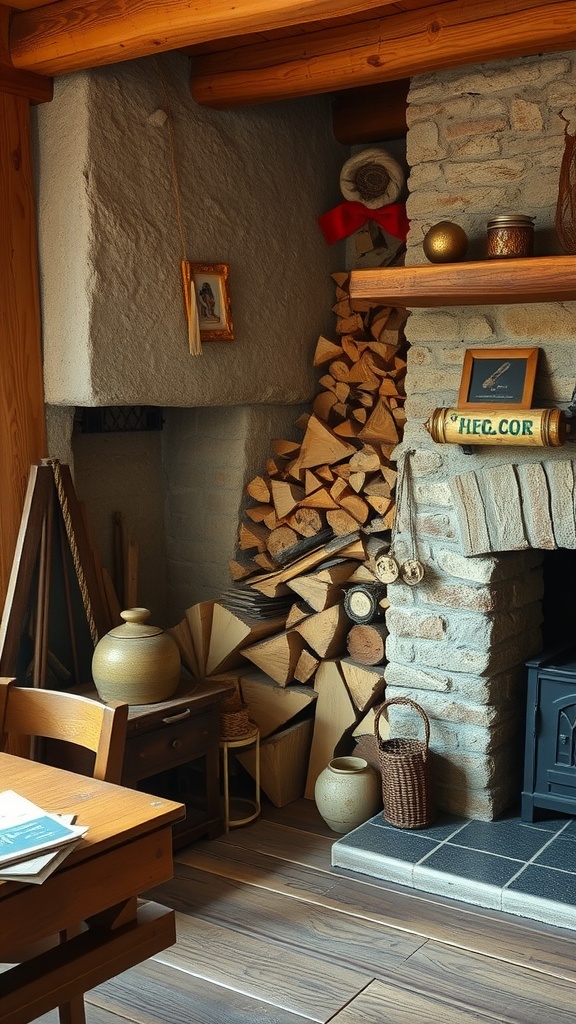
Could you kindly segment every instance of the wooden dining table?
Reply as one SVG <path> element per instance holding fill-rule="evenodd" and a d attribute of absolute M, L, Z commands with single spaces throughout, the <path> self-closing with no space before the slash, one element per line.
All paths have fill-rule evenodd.
<path fill-rule="evenodd" d="M 169 879 L 173 875 L 172 824 L 185 816 L 182 804 L 0 752 L 0 791 L 13 790 L 49 812 L 75 815 L 77 825 L 88 825 L 88 831 L 52 875 L 39 885 L 0 881 L 0 963 L 11 963 L 18 950 L 47 944 L 42 941 L 60 935 L 61 942 L 0 973 L 0 1021 L 4 1024 L 26 1024 L 47 1011 L 75 999 L 97 985 L 175 943 L 175 912 L 139 897 L 149 889 Z"/>

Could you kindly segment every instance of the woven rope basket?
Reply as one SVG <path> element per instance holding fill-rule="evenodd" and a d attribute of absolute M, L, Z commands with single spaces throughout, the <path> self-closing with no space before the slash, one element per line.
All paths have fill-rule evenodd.
<path fill-rule="evenodd" d="M 254 724 L 250 719 L 248 705 L 239 702 L 237 706 L 233 708 L 222 709 L 220 713 L 220 738 L 226 740 L 231 740 L 243 737 L 251 733 L 254 729 Z"/>
<path fill-rule="evenodd" d="M 398 697 L 385 701 L 378 709 L 375 715 L 375 729 L 382 780 L 383 816 L 389 823 L 399 828 L 414 829 L 424 828 L 431 824 L 434 814 L 430 775 L 429 740 L 430 733 L 429 720 L 422 708 L 415 702 L 407 698 Z M 405 738 L 391 738 L 383 741 L 379 732 L 379 721 L 381 716 L 390 705 L 403 705 L 415 710 L 424 719 L 425 741 Z"/>

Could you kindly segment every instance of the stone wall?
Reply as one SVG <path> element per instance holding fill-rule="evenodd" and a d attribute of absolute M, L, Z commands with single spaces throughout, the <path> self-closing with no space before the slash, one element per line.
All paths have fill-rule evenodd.
<path fill-rule="evenodd" d="M 465 558 L 451 484 L 458 475 L 473 471 L 486 474 L 492 467 L 572 460 L 570 445 L 556 450 L 482 446 L 467 455 L 458 446 L 434 444 L 423 426 L 435 407 L 456 405 L 465 349 L 475 347 L 541 347 L 533 406 L 567 406 L 576 381 L 575 308 L 573 303 L 413 310 L 408 321 L 407 427 L 400 454 L 410 451 L 418 553 L 426 568 L 425 582 L 413 589 L 399 582 L 389 587 L 387 696 L 409 695 L 429 714 L 440 805 L 451 811 L 487 819 L 497 816 L 519 794 L 524 720 L 524 661 L 541 649 L 542 551 L 533 549 Z M 421 244 L 428 227 L 443 219 L 458 222 L 470 236 L 468 259 L 483 259 L 487 221 L 497 213 L 528 213 L 536 217 L 536 256 L 560 253 L 553 227 L 566 118 L 575 132 L 575 52 L 501 62 L 414 78 L 409 94 L 407 156 L 410 167 L 408 212 L 411 222 L 407 260 L 412 265 L 426 263 Z M 414 716 L 402 717 L 403 734 L 419 732 Z M 402 521 L 397 544 L 407 545 L 407 522 Z"/>

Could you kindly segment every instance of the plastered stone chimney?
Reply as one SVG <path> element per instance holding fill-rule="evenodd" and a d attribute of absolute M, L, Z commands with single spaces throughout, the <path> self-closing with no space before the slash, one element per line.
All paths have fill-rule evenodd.
<path fill-rule="evenodd" d="M 45 377 L 52 455 L 73 462 L 78 493 L 88 503 L 105 564 L 111 565 L 113 512 L 120 509 L 139 540 L 142 585 L 140 599 L 162 624 L 173 624 L 193 602 L 218 596 L 229 583 L 228 560 L 233 557 L 245 482 L 265 464 L 273 437 L 284 436 L 314 393 L 317 379 L 311 360 L 318 335 L 330 331 L 334 287 L 329 274 L 344 265 L 341 248 L 327 246 L 315 219 L 339 200 L 339 171 L 349 152 L 333 140 L 330 96 L 227 112 L 210 110 L 193 103 L 189 87 L 189 61 L 181 54 L 160 57 L 173 124 L 186 256 L 195 263 L 228 263 L 235 342 L 205 342 L 203 356 L 189 355 L 180 266 L 183 254 L 174 194 L 169 129 L 158 63 L 149 58 L 58 78 L 53 102 L 36 108 L 42 305 Z M 164 427 L 160 435 L 72 435 L 77 407 L 143 405 L 162 406 Z"/>

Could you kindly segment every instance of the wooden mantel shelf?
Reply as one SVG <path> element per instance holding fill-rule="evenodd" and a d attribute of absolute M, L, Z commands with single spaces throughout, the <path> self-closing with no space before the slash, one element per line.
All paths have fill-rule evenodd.
<path fill-rule="evenodd" d="M 529 303 L 576 300 L 576 256 L 567 255 L 456 263 L 355 270 L 351 272 L 350 295 L 352 301 L 370 301 L 375 304 L 408 307 L 437 307 L 442 306 Z"/>

